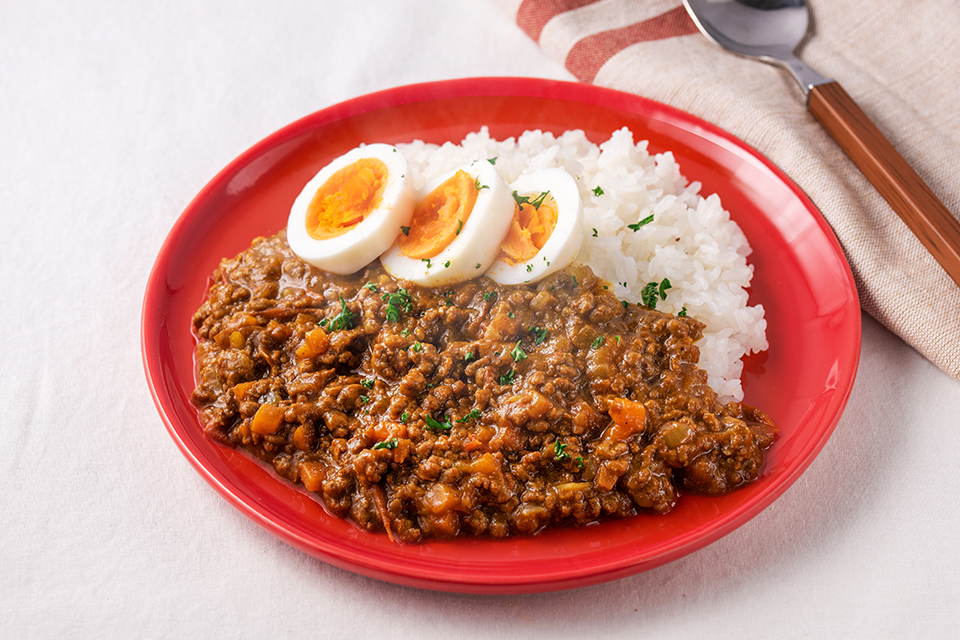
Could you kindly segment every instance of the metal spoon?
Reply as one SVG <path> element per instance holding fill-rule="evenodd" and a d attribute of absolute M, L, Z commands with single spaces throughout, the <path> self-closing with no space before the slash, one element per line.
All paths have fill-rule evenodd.
<path fill-rule="evenodd" d="M 808 30 L 808 13 L 804 0 L 683 0 L 685 7 L 700 30 L 710 39 L 729 51 L 786 68 L 800 85 L 807 98 L 807 108 L 858 167 L 954 281 L 960 286 L 960 224 L 956 219 L 837 82 L 823 77 L 795 56 L 794 51 Z"/>

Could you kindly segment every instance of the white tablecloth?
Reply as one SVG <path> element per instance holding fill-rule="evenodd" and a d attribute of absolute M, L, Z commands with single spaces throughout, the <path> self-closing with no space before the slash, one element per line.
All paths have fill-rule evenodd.
<path fill-rule="evenodd" d="M 0 336 L 0 637 L 290 637 L 437 638 L 470 637 L 585 638 L 950 637 L 956 634 L 960 596 L 960 470 L 960 385 L 865 315 L 860 371 L 846 412 L 822 453 L 797 483 L 759 517 L 712 545 L 666 566 L 616 582 L 565 592 L 520 596 L 471 596 L 423 591 L 363 578 L 312 559 L 270 536 L 217 495 L 183 458 L 163 427 L 145 383 L 139 348 L 140 309 L 146 279 L 162 240 L 182 210 L 210 178 L 244 149 L 284 125 L 317 109 L 372 91 L 409 83 L 470 76 L 508 75 L 574 79 L 491 4 L 464 0 L 238 3 L 215 0 L 139 3 L 99 0 L 77 3 L 37 0 L 0 5 L 0 262 L 3 278 Z"/>

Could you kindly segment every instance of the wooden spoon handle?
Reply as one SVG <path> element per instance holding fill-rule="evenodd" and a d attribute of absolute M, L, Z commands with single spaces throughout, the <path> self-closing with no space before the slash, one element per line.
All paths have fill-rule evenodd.
<path fill-rule="evenodd" d="M 808 109 L 851 159 L 956 283 L 960 286 L 960 224 L 956 219 L 837 82 L 832 81 L 812 87 L 809 94 Z"/>

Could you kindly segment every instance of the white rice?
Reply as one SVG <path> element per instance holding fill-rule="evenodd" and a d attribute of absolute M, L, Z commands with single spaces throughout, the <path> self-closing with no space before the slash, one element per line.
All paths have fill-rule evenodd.
<path fill-rule="evenodd" d="M 646 140 L 634 144 L 632 132 L 625 127 L 598 146 L 589 141 L 581 130 L 567 131 L 558 138 L 549 132 L 527 131 L 517 139 L 493 140 L 485 127 L 466 136 L 460 145 L 447 142 L 440 146 L 419 141 L 398 146 L 414 170 L 418 189 L 433 177 L 475 160 L 496 158 L 495 166 L 508 182 L 539 168 L 563 167 L 577 180 L 584 206 L 584 243 L 575 261 L 588 264 L 598 276 L 614 284 L 614 293 L 621 299 L 638 304 L 643 286 L 667 278 L 672 286 L 657 309 L 673 313 L 683 310 L 707 325 L 700 346 L 700 366 L 708 373 L 709 383 L 722 400 L 742 400 L 741 376 L 743 355 L 767 349 L 765 313 L 761 305 L 749 306 L 747 292 L 754 270 L 745 260 L 752 250 L 739 227 L 722 207 L 718 195 L 699 196 L 700 183 L 687 183 L 671 153 L 649 155 Z M 635 231 L 626 227 L 654 214 L 654 220 Z M 600 186 L 601 196 L 593 191 Z"/>

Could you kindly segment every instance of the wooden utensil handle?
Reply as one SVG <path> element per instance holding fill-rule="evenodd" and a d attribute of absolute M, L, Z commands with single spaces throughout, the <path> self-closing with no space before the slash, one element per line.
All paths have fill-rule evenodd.
<path fill-rule="evenodd" d="M 926 248 L 942 266 L 956 283 L 960 286 L 960 224 L 936 196 L 837 82 L 833 81 L 812 87 L 809 94 L 808 109 L 881 194 Z"/>

